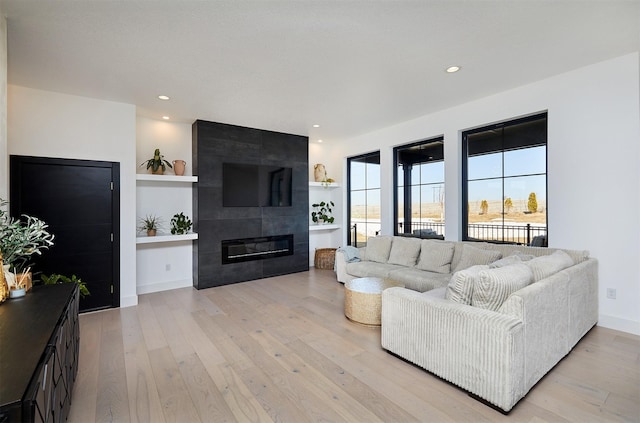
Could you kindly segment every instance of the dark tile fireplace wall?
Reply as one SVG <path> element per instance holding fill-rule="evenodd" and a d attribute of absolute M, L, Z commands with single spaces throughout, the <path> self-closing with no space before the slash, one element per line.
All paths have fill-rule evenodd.
<path fill-rule="evenodd" d="M 308 186 L 308 137 L 198 120 L 192 124 L 193 169 L 198 178 L 198 183 L 194 185 L 193 201 L 194 229 L 199 235 L 193 249 L 194 287 L 199 289 L 308 270 L 309 256 L 308 207 L 309 201 Z M 222 163 L 239 163 L 283 166 L 293 168 L 292 187 L 292 207 L 222 207 Z M 238 263 L 222 264 L 222 240 L 283 235 L 294 234 L 294 255 Z"/>

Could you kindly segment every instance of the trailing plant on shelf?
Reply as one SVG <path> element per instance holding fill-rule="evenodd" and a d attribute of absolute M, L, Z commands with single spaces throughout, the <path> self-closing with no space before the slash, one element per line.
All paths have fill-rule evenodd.
<path fill-rule="evenodd" d="M 70 277 L 65 276 L 60 274 L 52 274 L 49 276 L 41 275 L 41 279 L 44 285 L 48 285 L 66 283 L 77 283 L 79 287 L 79 293 L 81 298 L 85 298 L 87 296 L 91 294 L 87 287 L 85 282 L 84 282 L 74 274 Z"/>
<path fill-rule="evenodd" d="M 171 223 L 171 234 L 178 235 L 187 234 L 190 230 L 192 226 L 191 220 L 183 214 L 183 212 L 174 215 L 171 220 L 170 225 Z"/>
<path fill-rule="evenodd" d="M 34 255 L 41 255 L 43 251 L 53 246 L 54 235 L 48 232 L 48 225 L 43 221 L 35 217 L 26 215 L 22 215 L 22 219 L 11 218 L 6 209 L 8 202 L 0 198 L 0 251 L 2 251 L 4 266 L 8 265 L 7 270 L 12 269 L 14 274 L 28 273 L 33 264 L 31 262 Z"/>
<path fill-rule="evenodd" d="M 322 201 L 323 202 L 312 204 L 312 206 L 314 209 L 311 214 L 312 221 L 315 223 L 333 223 L 335 219 L 331 214 L 332 213 L 332 209 L 335 205 L 333 201 L 326 202 Z"/>
<path fill-rule="evenodd" d="M 153 214 L 149 214 L 142 218 L 139 219 L 140 223 L 138 230 L 142 232 L 142 231 L 146 231 L 148 236 L 155 236 L 161 224 L 161 219 Z"/>
<path fill-rule="evenodd" d="M 161 154 L 159 149 L 157 147 L 152 158 L 145 161 L 139 166 L 143 166 L 146 162 L 146 170 L 151 169 L 152 173 L 163 174 L 166 169 L 166 165 L 167 166 L 172 169 L 172 166 L 170 162 L 164 159 L 164 155 Z"/>

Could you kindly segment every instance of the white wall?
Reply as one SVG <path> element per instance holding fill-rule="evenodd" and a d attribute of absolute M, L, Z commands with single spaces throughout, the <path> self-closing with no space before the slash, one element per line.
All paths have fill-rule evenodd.
<path fill-rule="evenodd" d="M 137 266 L 137 293 L 141 294 L 182 287 L 192 286 L 193 277 L 192 260 L 192 240 L 166 243 L 140 244 L 136 248 Z M 159 148 L 165 159 L 170 162 L 179 159 L 188 162 L 184 175 L 192 175 L 192 144 L 191 125 L 150 119 L 138 116 L 137 123 L 136 163 L 139 164 L 152 157 L 155 149 Z M 164 183 L 140 181 L 137 185 L 136 217 L 140 218 L 150 214 L 160 217 L 163 223 L 159 233 L 169 233 L 171 219 L 174 214 L 182 212 L 193 221 L 192 202 L 192 183 Z M 148 173 L 145 166 L 137 168 L 137 173 Z M 172 169 L 167 168 L 165 175 L 175 174 Z M 138 236 L 145 236 L 140 231 Z"/>
<path fill-rule="evenodd" d="M 0 10 L 0 198 L 4 199 L 8 199 L 8 180 L 9 176 L 8 167 L 7 140 L 7 25 L 5 17 Z"/>
<path fill-rule="evenodd" d="M 121 295 L 120 302 L 123 307 L 137 304 L 135 246 L 135 176 L 136 166 L 135 162 L 136 110 L 134 105 L 105 101 L 27 88 L 13 85 L 8 85 L 8 154 L 77 159 L 110 161 L 120 163 L 120 235 L 121 239 L 120 252 L 120 281 Z"/>
<path fill-rule="evenodd" d="M 600 325 L 640 335 L 640 209 L 640 58 L 638 52 L 579 69 L 528 85 L 356 137 L 332 144 L 345 169 L 346 157 L 381 149 L 383 233 L 388 234 L 393 232 L 392 200 L 392 147 L 440 135 L 445 136 L 446 224 L 447 239 L 461 239 L 461 131 L 495 122 L 548 110 L 548 196 L 549 244 L 553 247 L 589 250 L 599 261 Z M 606 299 L 606 288 L 617 289 L 617 300 Z M 326 158 L 326 153 L 311 157 L 310 164 Z"/>

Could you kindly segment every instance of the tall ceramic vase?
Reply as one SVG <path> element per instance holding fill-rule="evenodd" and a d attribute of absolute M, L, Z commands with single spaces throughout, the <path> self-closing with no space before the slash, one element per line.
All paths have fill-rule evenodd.
<path fill-rule="evenodd" d="M 187 163 L 183 160 L 175 160 L 172 162 L 175 174 L 175 175 L 180 176 L 184 175 L 186 164 Z"/>
<path fill-rule="evenodd" d="M 314 167 L 314 176 L 315 182 L 321 182 L 325 180 L 326 178 L 326 170 L 324 165 L 322 164 L 315 164 Z"/>

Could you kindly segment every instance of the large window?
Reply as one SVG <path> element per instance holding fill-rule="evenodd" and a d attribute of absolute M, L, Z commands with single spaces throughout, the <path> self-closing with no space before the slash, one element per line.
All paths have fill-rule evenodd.
<path fill-rule="evenodd" d="M 395 234 L 408 234 L 424 238 L 442 237 L 444 233 L 444 157 L 443 138 L 440 137 L 394 148 L 395 176 Z"/>
<path fill-rule="evenodd" d="M 463 239 L 538 245 L 546 246 L 547 234 L 547 113 L 532 116 L 469 131 L 463 132 L 463 229 Z"/>
<path fill-rule="evenodd" d="M 348 158 L 347 168 L 348 174 L 347 180 L 348 200 L 348 243 L 358 247 L 366 245 L 367 239 L 378 234 L 381 226 L 380 215 L 380 152 Z"/>

